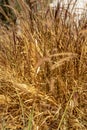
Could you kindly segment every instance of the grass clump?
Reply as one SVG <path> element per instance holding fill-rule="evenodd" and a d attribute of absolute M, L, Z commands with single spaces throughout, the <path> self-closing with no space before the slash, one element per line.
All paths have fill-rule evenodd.
<path fill-rule="evenodd" d="M 64 6 L 61 8 L 59 3 L 57 8 L 54 12 L 47 7 L 42 10 L 38 10 L 35 14 L 31 7 L 30 9 L 24 2 L 19 0 L 19 4 L 21 5 L 22 11 L 16 14 L 20 20 L 17 24 L 11 23 L 8 29 L 1 22 L 0 39 L 0 129 L 13 130 L 66 130 L 82 130 L 86 130 L 87 126 L 87 110 L 86 103 L 87 98 L 86 94 L 87 82 L 86 84 L 87 78 L 87 39 L 86 35 L 87 33 L 86 29 L 87 23 L 87 19 L 84 17 L 79 21 L 77 26 L 77 21 L 74 21 L 74 17 L 72 13 L 69 12 L 70 3 L 66 9 Z"/>

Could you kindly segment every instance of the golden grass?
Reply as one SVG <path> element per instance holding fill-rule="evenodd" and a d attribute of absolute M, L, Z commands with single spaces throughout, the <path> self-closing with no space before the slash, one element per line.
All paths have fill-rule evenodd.
<path fill-rule="evenodd" d="M 56 18 L 55 20 L 49 21 L 55 23 L 48 27 L 47 23 L 46 18 L 42 17 L 39 12 L 36 14 L 32 14 L 32 19 L 28 18 L 28 10 L 25 8 L 26 4 L 24 4 L 19 1 L 22 6 L 24 11 L 26 10 L 26 13 L 23 12 L 23 16 L 19 16 L 20 20 L 21 33 L 20 36 L 17 32 L 18 29 L 17 26 L 12 24 L 8 29 L 2 24 L 0 31 L 0 129 L 3 130 L 63 130 L 86 130 L 87 128 L 87 68 L 87 40 L 86 33 L 87 35 L 86 27 L 84 30 L 82 27 L 74 28 L 74 23 L 65 23 L 61 15 Z"/>

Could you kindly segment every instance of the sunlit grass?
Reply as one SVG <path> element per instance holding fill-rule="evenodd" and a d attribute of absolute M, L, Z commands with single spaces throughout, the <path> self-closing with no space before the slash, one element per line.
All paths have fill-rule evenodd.
<path fill-rule="evenodd" d="M 87 54 L 87 42 L 86 33 L 87 35 L 85 17 L 82 18 L 82 22 L 80 21 L 78 28 L 76 24 L 72 19 L 72 17 L 68 17 L 67 10 L 64 11 L 56 9 L 57 16 L 52 13 L 52 11 L 50 16 L 50 10 L 48 10 L 48 13 L 41 10 L 36 13 L 31 13 L 30 9 L 21 1 L 19 1 L 23 9 L 21 14 L 17 14 L 21 24 L 17 25 L 12 23 L 8 30 L 5 25 L 4 27 L 3 22 L 0 32 L 0 129 L 6 130 L 10 129 L 11 130 L 63 130 L 69 130 L 73 129 L 78 130 L 86 130 L 87 126 L 86 109 L 86 102 L 87 98 L 86 94 L 87 78 L 86 68 Z M 18 33 L 19 25 L 21 30 Z"/>

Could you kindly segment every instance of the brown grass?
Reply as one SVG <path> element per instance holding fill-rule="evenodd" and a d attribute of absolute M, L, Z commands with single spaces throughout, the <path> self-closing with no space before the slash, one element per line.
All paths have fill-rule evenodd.
<path fill-rule="evenodd" d="M 57 12 L 57 17 L 52 16 L 50 20 L 50 15 L 46 13 L 42 10 L 42 16 L 41 11 L 33 14 L 31 11 L 26 8 L 26 4 L 23 4 L 22 1 L 19 1 L 22 7 L 23 7 L 22 14 L 19 15 L 20 19 L 21 33 L 17 33 L 18 29 L 16 25 L 12 24 L 8 29 L 2 24 L 0 28 L 0 129 L 3 130 L 64 130 L 87 130 L 87 38 L 86 36 L 87 32 L 85 18 L 83 17 L 82 21 L 78 27 L 76 27 L 76 23 L 72 20 L 72 15 L 68 18 L 67 10 L 65 11 L 57 9 L 56 14 Z M 51 27 L 47 24 L 52 22 Z M 29 16 L 32 15 L 32 20 Z"/>

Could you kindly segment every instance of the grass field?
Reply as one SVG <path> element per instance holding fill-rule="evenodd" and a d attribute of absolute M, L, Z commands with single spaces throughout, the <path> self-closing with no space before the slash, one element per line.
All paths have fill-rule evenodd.
<path fill-rule="evenodd" d="M 20 3 L 23 9 L 21 14 L 16 14 L 20 20 L 20 25 L 16 25 L 13 23 L 7 27 L 1 21 L 0 26 L 0 130 L 87 130 L 87 20 L 85 14 L 83 16 L 79 22 L 77 27 L 77 22 L 74 19 L 74 15 L 70 14 L 68 9 L 61 9 L 57 8 L 56 13 L 49 10 L 47 12 L 42 10 L 35 13 L 28 9 L 28 7 L 20 1 Z"/>

